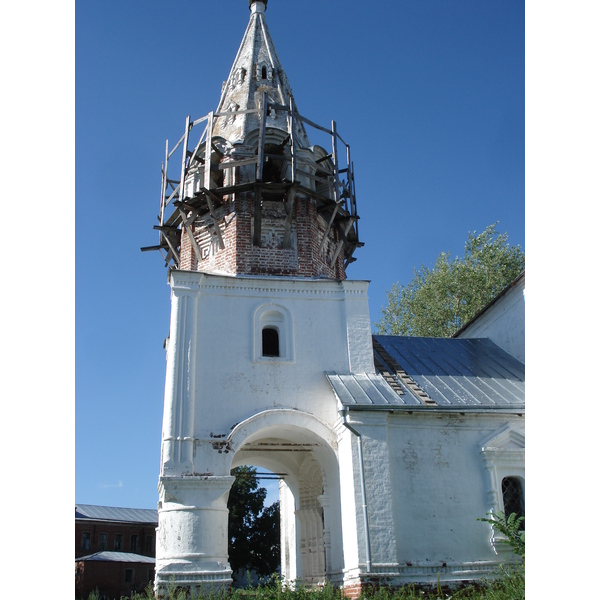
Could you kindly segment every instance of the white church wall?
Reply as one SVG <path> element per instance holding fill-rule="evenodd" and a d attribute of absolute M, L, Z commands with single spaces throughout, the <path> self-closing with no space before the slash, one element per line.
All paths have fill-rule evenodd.
<path fill-rule="evenodd" d="M 488 524 L 477 520 L 492 510 L 502 509 L 501 478 L 507 476 L 524 477 L 523 452 L 521 447 L 515 449 L 515 439 L 521 440 L 524 429 L 523 417 L 516 415 L 431 413 L 382 413 L 351 411 L 351 424 L 362 436 L 368 511 L 368 526 L 372 559 L 371 576 L 386 576 L 399 583 L 410 581 L 436 581 L 438 571 L 443 582 L 485 575 L 506 558 L 501 545 L 493 545 L 493 532 Z M 342 510 L 354 508 L 356 528 L 356 549 L 361 567 L 365 570 L 365 532 L 361 522 L 358 465 L 354 456 L 354 494 L 342 493 Z M 492 446 L 505 437 L 508 441 L 505 449 L 482 447 L 490 439 Z M 349 457 L 346 450 L 340 458 L 340 468 Z"/>
<path fill-rule="evenodd" d="M 523 275 L 510 289 L 461 332 L 457 337 L 462 338 L 488 338 L 510 354 L 522 362 L 525 362 L 525 279 Z"/>
<path fill-rule="evenodd" d="M 297 281 L 280 279 L 234 278 L 186 272 L 172 272 L 174 302 L 178 300 L 180 287 L 189 289 L 187 302 L 178 320 L 174 320 L 169 344 L 173 350 L 185 353 L 177 371 L 170 367 L 167 385 L 175 404 L 185 397 L 194 408 L 185 418 L 194 426 L 182 433 L 205 439 L 229 433 L 233 424 L 267 408 L 300 407 L 332 424 L 337 420 L 336 401 L 323 373 L 328 370 L 347 374 L 353 368 L 373 373 L 372 350 L 368 318 L 367 282 L 342 282 L 329 280 Z M 264 314 L 269 310 L 282 313 L 284 320 L 281 335 L 284 351 L 280 357 L 257 356 L 260 334 L 258 311 Z M 227 399 L 227 410 L 216 400 L 224 395 Z M 351 352 L 349 357 L 349 348 L 367 348 Z M 223 342 L 235 338 L 235 344 Z"/>

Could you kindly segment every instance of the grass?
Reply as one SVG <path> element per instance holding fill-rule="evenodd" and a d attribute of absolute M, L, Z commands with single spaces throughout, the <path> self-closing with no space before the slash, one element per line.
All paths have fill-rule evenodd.
<path fill-rule="evenodd" d="M 370 590 L 361 594 L 361 600 L 525 600 L 525 578 L 523 565 L 516 567 L 503 567 L 497 579 L 485 581 L 477 585 L 471 585 L 455 590 L 447 590 L 438 584 L 437 589 L 428 591 L 422 590 L 413 585 L 406 586 L 400 589 L 393 589 L 382 587 Z M 276 580 L 268 584 L 232 590 L 229 594 L 212 592 L 188 596 L 185 590 L 169 589 L 164 600 L 330 600 L 343 600 L 342 590 L 329 585 L 316 589 L 311 589 L 300 586 L 294 590 L 282 587 L 280 581 Z M 134 594 L 130 600 L 156 600 L 152 587 L 150 584 L 143 594 Z M 100 600 L 99 594 L 91 593 L 87 600 Z"/>

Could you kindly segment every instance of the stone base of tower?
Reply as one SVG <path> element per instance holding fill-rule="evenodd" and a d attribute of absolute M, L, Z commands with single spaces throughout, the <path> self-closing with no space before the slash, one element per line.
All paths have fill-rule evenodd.
<path fill-rule="evenodd" d="M 167 568 L 157 572 L 155 578 L 154 589 L 157 600 L 172 597 L 172 592 L 182 590 L 187 591 L 190 597 L 197 597 L 224 594 L 229 594 L 232 584 L 231 569 L 210 572 L 206 571 L 198 571 L 192 563 L 186 564 L 179 563 L 171 569 Z"/>
<path fill-rule="evenodd" d="M 232 583 L 232 572 L 228 560 L 228 549 L 227 524 L 228 520 L 227 499 L 229 490 L 234 480 L 233 476 L 161 476 L 159 484 L 159 524 L 157 531 L 155 582 L 155 591 L 157 598 L 167 598 L 170 591 L 182 589 L 198 596 L 230 591 Z"/>

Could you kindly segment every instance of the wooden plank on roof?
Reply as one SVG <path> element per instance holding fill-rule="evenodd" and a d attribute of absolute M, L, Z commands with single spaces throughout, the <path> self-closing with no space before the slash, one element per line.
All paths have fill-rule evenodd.
<path fill-rule="evenodd" d="M 315 128 L 331 135 L 334 133 L 330 130 L 321 126 L 298 114 L 297 116 L 299 120 Z"/>
<path fill-rule="evenodd" d="M 266 126 L 268 103 L 267 91 L 263 92 L 261 108 L 259 131 L 259 136 L 257 154 L 256 181 L 262 181 L 264 162 L 264 146 L 266 130 Z"/>
<path fill-rule="evenodd" d="M 218 244 L 220 249 L 224 249 L 225 247 L 220 228 L 217 216 L 213 206 L 212 199 L 220 203 L 218 196 L 214 196 L 208 189 L 204 188 L 202 190 L 206 195 L 206 199 L 209 211 L 213 221 L 218 240 Z"/>
<path fill-rule="evenodd" d="M 288 136 L 290 141 L 291 165 L 291 172 L 292 183 L 296 182 L 297 159 L 296 154 L 296 145 L 294 131 L 295 127 L 295 123 L 293 102 L 293 98 L 294 97 L 290 96 L 290 109 L 288 118 L 289 128 L 289 132 Z"/>
<path fill-rule="evenodd" d="M 306 171 L 301 170 L 297 170 L 297 173 L 315 181 L 323 183 L 332 187 L 333 183 L 331 180 L 320 177 L 312 174 Z"/>
<path fill-rule="evenodd" d="M 323 235 L 323 237 L 319 246 L 318 252 L 320 255 L 323 250 L 325 244 L 330 230 L 333 222 L 340 206 L 341 202 L 336 202 L 326 229 Z"/>
<path fill-rule="evenodd" d="M 182 220 L 182 224 L 186 230 L 190 239 L 192 246 L 198 262 L 202 262 L 202 256 L 201 251 L 195 238 L 193 234 L 193 230 L 189 223 L 193 221 L 197 214 L 192 211 L 191 217 L 187 217 L 183 209 L 178 207 L 179 212 Z"/>
<path fill-rule="evenodd" d="M 218 167 L 219 170 L 224 170 L 228 169 L 257 163 L 258 159 L 256 156 L 251 158 L 243 159 L 219 164 Z"/>
<path fill-rule="evenodd" d="M 204 176 L 204 188 L 209 189 L 211 188 L 211 156 L 212 140 L 213 118 L 213 113 L 211 112 L 208 116 L 208 121 L 206 129 L 205 155 Z"/>
<path fill-rule="evenodd" d="M 289 248 L 291 244 L 291 237 L 294 209 L 294 204 L 296 195 L 296 191 L 298 187 L 298 183 L 293 183 L 287 193 L 286 206 L 287 213 L 284 225 L 284 235 L 282 244 L 284 248 Z"/>

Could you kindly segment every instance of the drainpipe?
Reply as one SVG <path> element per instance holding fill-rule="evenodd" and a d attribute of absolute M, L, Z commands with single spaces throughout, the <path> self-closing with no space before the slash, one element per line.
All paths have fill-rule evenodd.
<path fill-rule="evenodd" d="M 352 433 L 357 437 L 357 443 L 360 481 L 361 487 L 362 507 L 365 535 L 365 542 L 366 564 L 367 573 L 371 573 L 372 568 L 371 551 L 367 505 L 364 466 L 362 444 L 362 438 L 360 433 L 347 422 L 348 413 L 348 409 L 346 408 L 340 412 L 343 425 Z"/>

